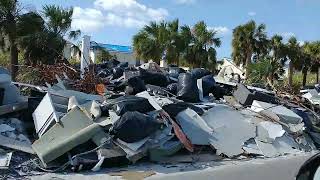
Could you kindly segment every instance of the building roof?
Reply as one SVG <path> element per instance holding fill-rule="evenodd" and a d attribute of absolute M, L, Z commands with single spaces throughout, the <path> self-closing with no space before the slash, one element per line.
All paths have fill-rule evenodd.
<path fill-rule="evenodd" d="M 92 45 L 90 45 L 92 49 L 93 48 L 100 47 L 105 49 L 110 52 L 116 52 L 129 53 L 133 53 L 133 48 L 130 46 L 117 45 L 111 44 L 97 43 L 93 41 L 89 43 Z"/>

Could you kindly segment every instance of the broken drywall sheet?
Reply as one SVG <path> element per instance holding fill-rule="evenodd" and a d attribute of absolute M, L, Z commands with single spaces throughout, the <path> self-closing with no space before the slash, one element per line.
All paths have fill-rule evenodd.
<path fill-rule="evenodd" d="M 279 137 L 283 136 L 285 132 L 282 127 L 281 125 L 273 123 L 274 122 L 266 121 L 262 121 L 264 122 L 260 122 L 257 127 L 257 137 L 260 141 L 267 142 L 272 142 L 278 137 Z"/>
<path fill-rule="evenodd" d="M 257 137 L 255 140 L 258 147 L 260 149 L 264 156 L 269 157 L 276 157 L 282 155 L 290 154 L 294 154 L 300 152 L 299 147 L 299 146 L 294 140 L 291 136 L 285 134 L 281 137 L 277 137 L 273 143 L 259 141 Z"/>
<path fill-rule="evenodd" d="M 24 152 L 32 154 L 34 154 L 34 152 L 31 146 L 31 145 L 30 141 L 20 141 L 12 138 L 6 137 L 2 135 L 0 135 L 0 146 L 1 146 L 13 149 Z"/>
<path fill-rule="evenodd" d="M 11 131 L 14 131 L 16 129 L 14 128 L 13 128 L 10 126 L 6 124 L 1 124 L 0 127 L 0 133 Z"/>
<path fill-rule="evenodd" d="M 8 169 L 9 167 L 12 156 L 12 152 L 8 152 L 10 153 L 0 153 L 0 170 L 3 169 Z"/>
<path fill-rule="evenodd" d="M 243 151 L 244 149 L 246 153 L 250 154 L 263 155 L 263 153 L 259 148 L 256 143 L 254 138 L 252 138 L 250 139 L 244 143 L 243 147 Z"/>
<path fill-rule="evenodd" d="M 209 140 L 213 135 L 213 130 L 207 124 L 196 112 L 189 108 L 187 108 L 187 109 L 179 113 L 176 117 L 177 121 L 178 121 L 182 128 L 184 133 L 185 133 L 192 144 L 197 145 L 210 145 Z"/>
<path fill-rule="evenodd" d="M 254 124 L 250 122 L 239 112 L 227 106 L 222 105 L 218 105 L 205 113 L 202 117 L 208 125 L 210 127 L 213 129 L 213 138 L 210 139 L 210 143 L 216 149 L 218 154 L 224 154 L 230 157 L 238 155 L 244 152 L 242 148 L 244 142 L 251 138 L 254 138 L 256 135 L 256 128 Z"/>
<path fill-rule="evenodd" d="M 302 122 L 302 118 L 295 113 L 289 109 L 281 105 L 277 105 L 259 101 L 254 100 L 250 109 L 256 112 L 260 112 L 264 110 L 270 111 L 274 113 L 278 116 L 279 116 L 280 120 L 285 123 L 296 124 L 298 124 Z"/>

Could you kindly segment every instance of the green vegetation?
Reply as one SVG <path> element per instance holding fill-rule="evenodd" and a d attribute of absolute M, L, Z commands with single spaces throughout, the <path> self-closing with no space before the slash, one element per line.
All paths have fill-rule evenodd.
<path fill-rule="evenodd" d="M 220 38 L 216 38 L 216 32 L 208 29 L 207 25 L 202 21 L 199 22 L 192 27 L 186 26 L 179 26 L 179 20 L 175 20 L 171 22 L 159 22 L 161 23 L 152 22 L 141 30 L 133 38 L 133 44 L 136 56 L 140 59 L 146 61 L 151 60 L 151 59 L 158 63 L 163 58 L 167 60 L 169 64 L 175 64 L 179 65 L 180 61 L 187 62 L 190 67 L 207 67 L 215 69 L 216 61 L 216 52 L 215 47 L 219 47 L 221 44 Z"/>
<path fill-rule="evenodd" d="M 254 21 L 250 21 L 234 28 L 232 42 L 232 57 L 234 62 L 238 65 L 242 64 L 246 68 L 247 83 L 262 83 L 272 86 L 287 86 L 293 88 L 319 82 L 320 68 L 320 41 L 306 42 L 302 45 L 295 37 L 291 37 L 286 43 L 279 34 L 268 38 L 266 24 L 258 24 Z M 67 42 L 64 37 L 74 40 L 81 35 L 80 30 L 73 31 L 71 28 L 73 8 L 64 8 L 53 5 L 45 5 L 40 12 L 30 12 L 21 9 L 18 0 L 0 0 L 0 66 L 10 67 L 13 79 L 16 77 L 19 65 L 24 64 L 30 66 L 34 66 L 40 64 L 52 64 L 65 61 L 63 55 L 63 49 Z M 217 36 L 217 32 L 208 28 L 205 22 L 201 21 L 192 26 L 185 25 L 181 26 L 178 19 L 168 22 L 151 22 L 140 30 L 137 34 L 133 36 L 133 45 L 135 54 L 138 59 L 146 61 L 153 60 L 158 63 L 164 58 L 170 64 L 188 66 L 193 68 L 198 67 L 204 67 L 214 71 L 217 63 L 216 54 L 216 48 L 220 47 L 221 43 L 221 39 Z M 97 63 L 116 58 L 102 47 L 97 57 Z M 289 63 L 288 76 L 283 82 L 284 64 Z M 78 64 L 79 62 L 71 59 L 70 64 Z M 72 48 L 79 52 L 79 48 L 75 44 Z"/>
<path fill-rule="evenodd" d="M 284 70 L 283 67 L 286 62 L 289 62 L 288 77 L 285 82 L 287 83 L 289 88 L 294 88 L 301 82 L 300 86 L 304 86 L 310 83 L 314 83 L 319 82 L 320 62 L 320 41 L 311 42 L 307 42 L 302 46 L 295 37 L 291 37 L 286 43 L 283 42 L 283 38 L 279 35 L 275 35 L 271 38 L 267 38 L 266 27 L 263 23 L 258 26 L 253 20 L 247 23 L 236 27 L 233 32 L 232 49 L 233 47 L 232 58 L 237 65 L 243 64 L 246 69 L 247 78 L 246 83 L 262 83 L 273 87 L 280 84 L 285 85 L 280 80 Z M 309 81 L 308 74 L 310 72 L 316 72 L 316 81 Z M 295 71 L 302 71 L 302 76 L 297 77 L 294 74 Z"/>
<path fill-rule="evenodd" d="M 117 59 L 118 58 L 114 55 L 111 55 L 107 50 L 101 47 L 98 50 L 97 56 L 96 58 L 96 62 L 94 63 L 99 64 L 103 62 L 106 61 L 113 59 Z"/>
<path fill-rule="evenodd" d="M 41 63 L 44 64 L 52 64 L 63 60 L 62 52 L 66 41 L 63 36 L 69 35 L 67 37 L 74 39 L 80 35 L 80 31 L 70 31 L 71 26 L 73 10 L 72 8 L 68 9 L 64 9 L 58 6 L 51 5 L 49 6 L 44 6 L 42 13 L 22 11 L 17 0 L 0 0 L 0 46 L 4 52 L 10 51 L 9 56 L 10 60 L 12 77 L 15 79 L 18 69 L 18 52 L 22 53 L 24 57 L 24 63 L 28 65 L 33 65 Z"/>

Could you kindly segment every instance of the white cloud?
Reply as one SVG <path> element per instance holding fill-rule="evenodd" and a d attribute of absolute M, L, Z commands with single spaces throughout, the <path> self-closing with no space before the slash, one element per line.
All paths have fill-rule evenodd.
<path fill-rule="evenodd" d="M 141 27 L 151 21 L 160 21 L 165 19 L 169 14 L 167 10 L 162 8 L 152 8 L 140 3 L 135 0 L 97 0 L 93 3 L 95 8 L 85 8 L 75 7 L 74 11 L 72 27 L 81 29 L 82 31 L 89 32 L 97 31 L 102 28 L 106 26 L 116 26 L 128 28 L 137 28 Z"/>
<path fill-rule="evenodd" d="M 251 16 L 256 16 L 257 13 L 252 11 L 253 12 L 249 12 L 248 15 Z"/>
<path fill-rule="evenodd" d="M 209 31 L 210 30 L 216 31 L 218 35 L 223 36 L 228 35 L 232 32 L 231 31 L 229 28 L 222 26 L 219 26 L 215 27 L 208 27 Z"/>
<path fill-rule="evenodd" d="M 134 19 L 135 21 L 144 22 L 144 23 L 150 21 L 159 21 L 165 19 L 169 14 L 167 10 L 162 8 L 151 8 L 134 0 L 97 0 L 93 3 L 97 8 L 101 8 L 116 15 L 124 20 L 129 19 Z"/>
<path fill-rule="evenodd" d="M 193 4 L 197 1 L 195 0 L 176 0 L 174 1 L 178 4 Z"/>
<path fill-rule="evenodd" d="M 83 9 L 79 7 L 74 7 L 73 11 L 73 15 L 72 28 L 75 29 L 79 29 L 82 31 L 87 32 L 91 32 L 96 31 L 104 27 L 106 20 L 102 12 L 98 10 L 94 9 L 88 8 Z"/>
<path fill-rule="evenodd" d="M 294 36 L 296 35 L 292 32 L 285 32 L 281 34 L 285 39 L 289 39 L 289 38 Z"/>

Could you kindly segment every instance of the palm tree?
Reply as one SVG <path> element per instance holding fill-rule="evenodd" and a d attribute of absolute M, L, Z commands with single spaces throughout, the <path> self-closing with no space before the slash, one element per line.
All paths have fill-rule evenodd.
<path fill-rule="evenodd" d="M 296 70 L 301 70 L 303 64 L 301 58 L 302 60 L 302 50 L 296 38 L 295 37 L 291 37 L 288 41 L 287 46 L 289 62 L 288 77 L 288 83 L 290 87 L 292 87 L 293 71 Z"/>
<path fill-rule="evenodd" d="M 44 6 L 43 7 L 43 13 L 44 19 L 47 19 L 46 24 L 46 26 L 47 30 L 57 35 L 59 35 L 63 37 L 68 34 L 69 39 L 74 39 L 78 38 L 81 34 L 81 30 L 71 30 L 72 17 L 73 13 L 73 8 L 64 9 L 59 6 L 51 5 L 46 5 Z"/>
<path fill-rule="evenodd" d="M 269 68 L 272 70 L 269 75 L 269 79 L 271 83 L 272 85 L 275 78 L 274 76 L 278 74 L 279 75 L 284 71 L 283 68 L 284 65 L 287 60 L 287 49 L 284 43 L 282 42 L 283 38 L 282 36 L 278 35 L 274 35 L 271 39 L 269 44 L 270 48 L 270 54 L 271 58 L 266 58 L 270 60 L 270 64 L 272 68 Z"/>
<path fill-rule="evenodd" d="M 320 66 L 320 41 L 315 41 L 313 42 L 307 43 L 304 45 L 304 49 L 305 53 L 309 55 L 311 62 L 309 65 L 317 69 L 317 82 L 319 83 Z"/>
<path fill-rule="evenodd" d="M 246 70 L 248 75 L 249 73 L 249 67 L 252 61 L 253 56 L 256 60 L 263 56 L 267 54 L 268 45 L 268 41 L 267 36 L 265 30 L 266 28 L 264 24 L 260 24 L 257 28 L 255 21 L 251 21 L 243 25 L 237 27 L 233 30 L 232 49 L 233 47 L 232 57 L 235 63 L 238 65 L 242 64 L 246 66 Z"/>
<path fill-rule="evenodd" d="M 1 0 L 0 3 L 0 42 L 1 40 L 0 46 L 1 44 L 3 48 L 8 43 L 10 54 L 11 72 L 12 78 L 14 81 L 17 74 L 18 68 L 18 66 L 17 68 L 18 62 L 18 51 L 16 39 L 17 37 L 17 32 L 16 28 L 17 24 L 17 19 L 19 16 L 19 11 L 17 7 L 17 0 Z"/>
<path fill-rule="evenodd" d="M 20 42 L 19 43 L 22 50 L 23 50 L 26 63 L 30 65 L 39 63 L 52 64 L 58 61 L 63 60 L 63 50 L 66 43 L 65 37 L 67 36 L 68 38 L 73 40 L 80 36 L 81 33 L 80 30 L 71 30 L 71 25 L 72 19 L 73 9 L 64 9 L 58 6 L 50 5 L 48 6 L 43 6 L 42 16 L 34 13 L 34 19 L 38 19 L 34 23 L 36 28 L 38 27 L 37 31 L 33 31 L 33 33 L 27 33 L 21 34 Z M 31 22 L 30 20 L 26 22 Z M 22 32 L 24 32 L 22 28 Z"/>
<path fill-rule="evenodd" d="M 221 42 L 220 38 L 216 37 L 217 32 L 210 30 L 208 30 L 207 25 L 202 21 L 201 21 L 194 25 L 192 29 L 187 26 L 183 26 L 181 29 L 181 36 L 184 40 L 184 42 L 182 46 L 185 46 L 184 55 L 184 57 L 188 63 L 192 65 L 194 67 L 205 67 L 208 65 L 215 65 L 216 63 L 216 52 L 215 48 L 220 47 L 221 43 Z"/>
<path fill-rule="evenodd" d="M 160 22 L 162 23 L 158 24 L 156 22 L 152 22 L 148 25 L 147 25 L 141 30 L 133 37 L 133 45 L 137 58 L 141 59 L 142 60 L 147 61 L 151 59 L 159 63 L 163 54 L 167 35 L 166 30 L 166 26 L 167 26 L 165 22 Z"/>
<path fill-rule="evenodd" d="M 183 50 L 181 37 L 179 33 L 179 20 L 177 19 L 173 21 L 168 23 L 167 26 L 167 33 L 168 35 L 166 41 L 165 47 L 166 55 L 165 59 L 167 60 L 169 64 L 174 64 L 179 65 L 179 61 L 181 53 Z"/>
<path fill-rule="evenodd" d="M 1 47 L 9 46 L 12 78 L 15 79 L 18 69 L 18 48 L 24 55 L 27 64 L 30 64 L 40 62 L 46 63 L 50 62 L 54 62 L 53 60 L 61 57 L 63 48 L 66 42 L 63 38 L 66 34 L 73 39 L 80 35 L 80 30 L 70 31 L 73 10 L 69 9 L 65 10 L 59 7 L 53 6 L 44 6 L 44 10 L 43 17 L 35 12 L 28 12 L 23 15 L 18 7 L 18 0 L 0 0 L 0 43 Z"/>

